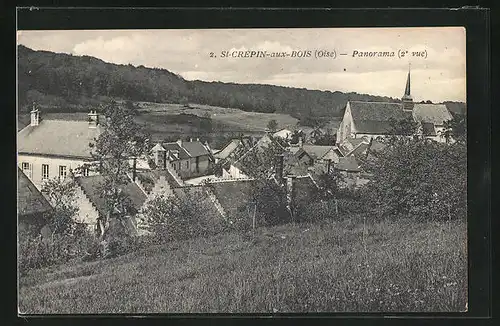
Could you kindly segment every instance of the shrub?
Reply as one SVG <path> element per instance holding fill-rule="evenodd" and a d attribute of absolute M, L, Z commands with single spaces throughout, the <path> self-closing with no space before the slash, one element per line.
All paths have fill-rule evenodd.
<path fill-rule="evenodd" d="M 186 188 L 185 190 L 190 199 L 182 199 L 176 196 L 170 196 L 168 197 L 161 195 L 154 198 L 148 203 L 143 211 L 144 218 L 155 238 L 158 243 L 166 242 L 174 240 L 182 240 L 201 236 L 205 236 L 218 233 L 224 230 L 227 226 L 227 222 L 220 219 L 211 208 L 213 208 L 202 193 L 192 189 Z"/>
<path fill-rule="evenodd" d="M 20 275 L 24 274 L 29 270 L 63 263 L 73 259 L 87 259 L 93 257 L 96 251 L 98 243 L 96 237 L 88 231 L 81 230 L 80 232 L 73 234 L 63 234 L 53 233 L 52 235 L 44 237 L 40 234 L 36 234 L 24 231 L 19 233 L 18 252 L 18 264 Z"/>
<path fill-rule="evenodd" d="M 445 220 L 466 217 L 466 208 L 467 180 L 466 146 L 463 142 L 450 145 L 425 141 L 417 139 L 407 140 L 394 140 L 379 153 L 376 161 L 367 163 L 366 167 L 373 176 L 371 181 L 363 191 L 365 199 L 372 208 L 371 210 L 379 216 L 411 216 L 420 220 Z"/>

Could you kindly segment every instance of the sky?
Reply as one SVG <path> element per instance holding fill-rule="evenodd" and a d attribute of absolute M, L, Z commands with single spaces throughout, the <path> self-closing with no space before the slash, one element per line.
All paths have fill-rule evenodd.
<path fill-rule="evenodd" d="M 400 98 L 404 92 L 408 69 L 411 68 L 411 92 L 415 101 L 430 100 L 434 102 L 466 100 L 465 29 L 460 27 L 421 27 L 415 28 L 376 28 L 244 29 L 138 30 L 86 30 L 18 31 L 17 42 L 32 49 L 92 56 L 113 63 L 162 68 L 180 75 L 187 80 L 197 80 L 276 85 L 311 89 L 360 93 Z M 266 51 L 271 56 L 263 58 L 222 57 L 221 51 Z M 396 57 L 353 57 L 353 51 L 364 52 L 394 51 Z M 271 57 L 272 53 L 291 52 L 293 51 L 311 51 L 311 56 L 299 58 L 287 57 Z M 335 57 L 314 57 L 321 51 L 330 53 L 335 52 Z M 411 56 L 411 52 L 425 52 L 426 57 Z M 399 50 L 408 51 L 409 55 L 402 58 L 398 57 Z"/>

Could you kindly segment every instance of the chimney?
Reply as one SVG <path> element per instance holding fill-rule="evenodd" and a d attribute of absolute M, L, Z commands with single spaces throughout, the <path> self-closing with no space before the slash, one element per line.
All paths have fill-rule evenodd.
<path fill-rule="evenodd" d="M 333 160 L 329 159 L 327 161 L 327 174 L 330 174 L 331 170 L 331 161 Z"/>
<path fill-rule="evenodd" d="M 284 163 L 284 155 L 282 154 L 278 155 L 277 155 L 275 159 L 276 160 L 275 165 L 275 172 L 276 177 L 280 183 L 283 179 Z"/>
<path fill-rule="evenodd" d="M 33 108 L 31 112 L 31 121 L 30 125 L 33 126 L 38 126 L 40 121 L 40 114 L 39 110 L 35 107 L 35 103 L 33 103 Z"/>
<path fill-rule="evenodd" d="M 98 115 L 96 111 L 95 110 L 91 110 L 89 114 L 88 113 L 89 128 L 96 128 L 98 124 Z"/>
<path fill-rule="evenodd" d="M 132 180 L 135 182 L 136 181 L 137 173 L 136 167 L 137 159 L 136 157 L 133 157 L 132 168 Z"/>
<path fill-rule="evenodd" d="M 175 142 L 181 147 L 182 147 L 182 143 L 183 143 L 182 139 L 179 139 Z"/>
<path fill-rule="evenodd" d="M 299 147 L 302 147 L 303 145 L 303 141 L 302 137 L 299 137 L 298 144 Z"/>

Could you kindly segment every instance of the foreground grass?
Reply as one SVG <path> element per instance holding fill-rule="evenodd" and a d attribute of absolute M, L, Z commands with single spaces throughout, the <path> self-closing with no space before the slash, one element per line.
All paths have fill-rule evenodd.
<path fill-rule="evenodd" d="M 364 228 L 362 223 L 351 220 L 342 222 L 329 222 L 318 225 L 293 225 L 258 229 L 254 235 L 234 233 L 152 247 L 118 258 L 95 262 L 65 265 L 53 268 L 33 271 L 20 279 L 19 308 L 21 313 L 202 313 L 219 312 L 238 313 L 383 311 L 464 311 L 467 298 L 466 222 L 438 223 L 414 223 L 407 221 L 371 223 Z"/>

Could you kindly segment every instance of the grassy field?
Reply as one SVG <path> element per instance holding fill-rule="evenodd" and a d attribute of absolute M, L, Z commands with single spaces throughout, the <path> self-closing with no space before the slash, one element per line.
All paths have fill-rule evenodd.
<path fill-rule="evenodd" d="M 137 102 L 141 114 L 137 116 L 136 121 L 148 131 L 154 139 L 164 139 L 168 137 L 182 137 L 188 135 L 192 135 L 195 137 L 203 135 L 211 136 L 223 134 L 237 134 L 242 133 L 248 135 L 261 136 L 265 133 L 268 122 L 273 119 L 277 120 L 278 128 L 292 127 L 296 125 L 298 120 L 286 114 L 247 112 L 237 109 L 216 107 L 205 105 L 190 104 L 190 108 L 187 108 L 180 104 L 150 103 L 152 102 Z M 47 119 L 81 119 L 85 120 L 87 116 L 85 112 L 77 113 L 46 113 L 41 116 Z M 18 130 L 24 128 L 29 122 L 29 114 L 20 114 L 18 117 Z M 209 118 L 211 119 L 211 129 L 207 130 L 203 125 L 203 121 Z M 180 120 L 178 117 L 184 117 Z M 192 117 L 187 120 L 186 117 Z"/>
<path fill-rule="evenodd" d="M 157 115 L 164 114 L 191 114 L 203 117 L 210 117 L 213 121 L 225 126 L 229 130 L 261 131 L 265 131 L 268 122 L 274 118 L 277 122 L 279 128 L 291 127 L 297 125 L 298 119 L 294 118 L 287 114 L 270 113 L 248 112 L 237 109 L 229 108 L 225 108 L 206 105 L 192 104 L 187 108 L 179 104 L 171 104 L 142 102 L 136 104 L 143 110 Z"/>
<path fill-rule="evenodd" d="M 321 312 L 398 311 L 465 311 L 467 296 L 466 222 L 438 223 L 416 223 L 408 221 L 369 223 L 364 227 L 362 222 L 351 219 L 339 222 L 330 221 L 320 224 L 289 225 L 255 230 L 255 235 L 232 233 L 151 247 L 117 258 L 89 263 L 74 263 L 52 268 L 32 271 L 20 279 L 19 306 L 21 313 L 203 313 L 217 312 L 240 313 Z"/>

